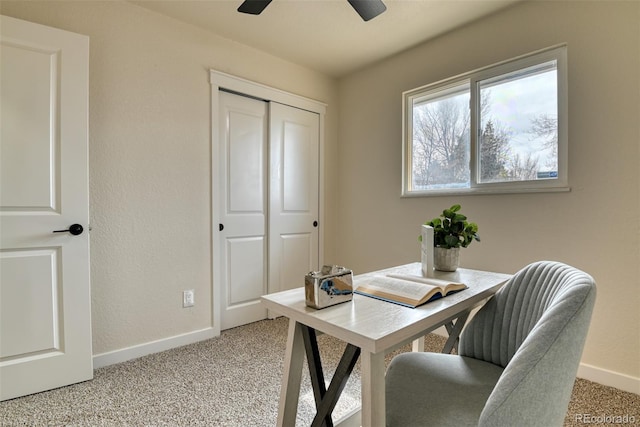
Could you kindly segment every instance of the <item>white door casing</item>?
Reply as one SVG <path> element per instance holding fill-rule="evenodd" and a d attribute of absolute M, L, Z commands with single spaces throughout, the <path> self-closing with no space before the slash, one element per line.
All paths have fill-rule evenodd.
<path fill-rule="evenodd" d="M 8 17 L 1 15 L 0 65 L 0 392 L 0 401 L 90 379 L 93 375 L 91 342 L 88 207 L 88 37 Z M 55 230 L 67 230 L 73 224 L 80 224 L 85 231 L 78 235 Z"/>
<path fill-rule="evenodd" d="M 213 327 L 216 334 L 230 326 L 222 317 L 229 313 L 227 309 L 229 290 L 227 282 L 228 259 L 224 257 L 227 245 L 225 232 L 231 232 L 222 219 L 227 215 L 224 209 L 228 197 L 221 183 L 228 163 L 220 149 L 225 134 L 219 130 L 227 125 L 221 99 L 229 92 L 252 98 L 255 102 L 267 104 L 270 118 L 268 122 L 268 141 L 274 138 L 272 131 L 276 125 L 272 118 L 278 114 L 278 110 L 290 111 L 305 110 L 300 113 L 307 118 L 297 125 L 298 118 L 281 114 L 281 125 L 285 131 L 279 138 L 281 142 L 275 148 L 284 163 L 274 168 L 274 147 L 270 141 L 266 146 L 265 159 L 265 180 L 267 187 L 265 202 L 266 215 L 265 222 L 266 243 L 265 254 L 266 293 L 276 291 L 281 288 L 303 286 L 305 273 L 322 263 L 323 235 L 319 232 L 323 219 L 323 187 L 322 183 L 323 157 L 322 143 L 324 136 L 324 118 L 326 106 L 318 102 L 220 72 L 211 70 L 210 75 L 212 107 L 212 202 L 212 291 Z M 313 116 L 311 128 L 315 128 L 316 135 L 312 143 L 316 147 L 311 147 L 308 142 L 295 143 L 292 139 L 295 134 L 304 134 L 309 125 L 304 121 Z M 286 175 L 296 179 L 303 178 L 299 181 L 290 181 L 290 186 L 274 188 L 274 170 L 282 176 L 286 160 L 292 166 L 286 169 Z M 295 169 L 293 152 L 306 156 L 304 162 L 313 161 L 313 166 Z M 280 207 L 273 212 L 272 195 L 274 191 L 280 192 Z M 286 255 L 274 257 L 273 246 L 276 239 Z M 293 195 L 299 193 L 304 180 L 306 188 L 315 189 L 314 194 L 306 193 L 297 198 Z M 294 148 L 291 155 L 282 157 L 282 143 Z M 303 211 L 315 210 L 311 220 L 302 220 Z M 291 266 L 286 272 L 274 271 L 282 265 Z M 313 179 L 299 175 L 304 171 L 316 175 Z M 246 301 L 235 308 L 251 307 L 251 303 Z M 281 237 L 274 239 L 270 233 L 280 233 Z M 242 319 L 244 315 L 238 309 L 237 318 Z M 307 223 L 306 228 L 297 226 L 302 222 Z M 219 232 L 220 223 L 225 227 Z M 274 216 L 278 223 L 273 226 Z M 241 319 L 238 324 L 247 323 Z M 317 227 L 312 225 L 317 220 Z M 236 264 L 236 269 L 243 264 Z"/>

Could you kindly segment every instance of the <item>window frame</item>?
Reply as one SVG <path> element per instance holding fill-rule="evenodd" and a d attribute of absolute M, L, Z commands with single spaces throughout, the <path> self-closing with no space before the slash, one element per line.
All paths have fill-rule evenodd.
<path fill-rule="evenodd" d="M 402 197 L 421 197 L 449 195 L 514 193 L 569 191 L 568 174 L 568 95 L 567 72 L 567 44 L 561 44 L 524 55 L 404 92 L 402 111 L 403 118 L 402 173 Z M 480 182 L 479 172 L 480 152 L 479 154 L 480 111 L 479 104 L 480 82 L 496 77 L 543 64 L 551 61 L 556 61 L 557 82 L 558 176 L 554 179 L 543 179 L 522 181 Z M 412 178 L 413 112 L 414 100 L 431 97 L 435 94 L 444 93 L 454 87 L 468 84 L 470 92 L 470 132 L 469 187 L 420 190 L 411 189 Z"/>

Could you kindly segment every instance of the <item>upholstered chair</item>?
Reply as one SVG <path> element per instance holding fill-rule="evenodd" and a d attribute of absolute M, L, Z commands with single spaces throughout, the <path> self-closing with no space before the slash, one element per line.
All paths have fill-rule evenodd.
<path fill-rule="evenodd" d="M 587 274 L 575 268 L 558 262 L 543 261 L 529 265 L 517 273 L 482 307 L 465 328 L 461 336 L 457 355 L 415 352 L 398 355 L 392 361 L 386 373 L 386 392 L 387 426 L 409 427 L 426 426 L 562 426 L 565 418 L 589 325 L 596 294 L 595 281 Z"/>

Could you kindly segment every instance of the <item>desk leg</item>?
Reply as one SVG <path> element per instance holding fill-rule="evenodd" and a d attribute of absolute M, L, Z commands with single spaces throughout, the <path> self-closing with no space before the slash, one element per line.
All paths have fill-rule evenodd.
<path fill-rule="evenodd" d="M 301 325 L 301 329 L 308 363 L 312 386 L 315 398 L 317 412 L 312 422 L 311 427 L 333 427 L 332 413 L 339 398 L 357 361 L 361 351 L 359 348 L 351 344 L 347 344 L 346 348 L 335 370 L 328 389 L 326 388 L 320 355 L 315 330 L 305 325 Z"/>
<path fill-rule="evenodd" d="M 452 322 L 445 324 L 449 336 L 442 351 L 442 353 L 450 354 L 454 348 L 457 352 L 458 347 L 459 337 L 466 322 L 470 314 L 470 311 L 467 311 L 460 314 L 460 315 L 457 319 L 455 324 Z"/>
<path fill-rule="evenodd" d="M 284 427 L 294 426 L 296 421 L 298 401 L 300 392 L 302 370 L 305 352 L 302 334 L 302 326 L 293 320 L 290 320 L 282 381 L 278 412 L 277 427 Z"/>
<path fill-rule="evenodd" d="M 361 355 L 362 359 L 361 365 L 362 423 L 362 427 L 382 427 L 386 425 L 385 415 L 386 411 L 385 406 L 385 375 L 384 352 L 376 353 L 371 353 L 363 350 Z"/>
<path fill-rule="evenodd" d="M 304 342 L 311 383 L 314 394 L 316 406 L 317 410 L 320 406 L 326 394 L 326 386 L 317 341 L 316 332 L 313 328 L 303 325 L 302 328 L 302 334 Z M 324 427 L 333 427 L 332 419 L 329 413 L 321 424 Z"/>
<path fill-rule="evenodd" d="M 412 342 L 412 352 L 424 352 L 425 350 L 425 337 L 423 336 Z"/>

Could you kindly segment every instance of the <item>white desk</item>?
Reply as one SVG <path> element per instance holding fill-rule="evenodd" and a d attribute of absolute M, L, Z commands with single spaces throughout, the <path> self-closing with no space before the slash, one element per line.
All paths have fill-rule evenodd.
<path fill-rule="evenodd" d="M 426 304 L 414 309 L 356 294 L 351 302 L 344 303 L 318 310 L 305 306 L 304 287 L 263 296 L 261 300 L 266 307 L 290 319 L 287 345 L 278 415 L 278 427 L 287 427 L 295 425 L 305 348 L 305 340 L 309 341 L 309 331 L 315 343 L 315 330 L 333 336 L 348 343 L 346 352 L 353 363 L 345 361 L 346 377 L 360 354 L 361 360 L 361 386 L 362 390 L 361 423 L 364 427 L 385 426 L 385 376 L 384 355 L 411 341 L 418 340 L 431 331 L 443 325 L 447 327 L 450 336 L 445 349 L 448 353 L 454 345 L 471 310 L 496 292 L 511 276 L 506 274 L 460 269 L 453 273 L 436 272 L 435 277 L 464 283 L 470 288 Z M 420 262 L 365 274 L 357 277 L 373 274 L 390 273 L 421 274 Z M 336 384 L 337 398 L 344 384 Z M 420 348 L 414 344 L 414 349 Z"/>

